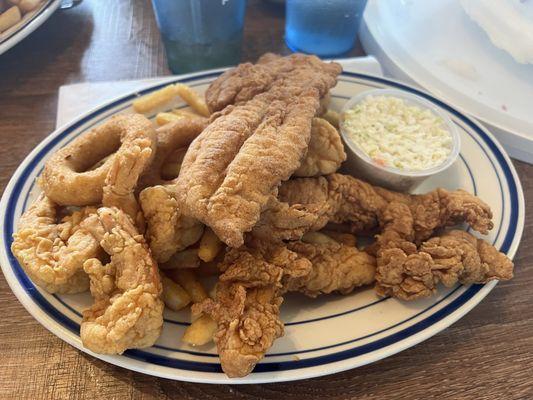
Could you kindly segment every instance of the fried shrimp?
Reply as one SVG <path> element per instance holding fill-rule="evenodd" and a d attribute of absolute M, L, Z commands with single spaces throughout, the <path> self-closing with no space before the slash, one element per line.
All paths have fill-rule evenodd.
<path fill-rule="evenodd" d="M 104 183 L 113 164 L 114 156 L 108 158 L 103 164 L 92 170 L 87 170 L 118 148 L 118 154 L 123 147 L 137 139 L 145 139 L 150 141 L 152 150 L 155 150 L 156 140 L 156 133 L 150 121 L 145 117 L 139 114 L 115 116 L 102 125 L 75 140 L 55 153 L 46 164 L 40 180 L 40 185 L 47 196 L 53 201 L 61 205 L 85 206 L 99 204 L 102 200 Z"/>
<path fill-rule="evenodd" d="M 57 205 L 43 194 L 37 200 L 20 218 L 17 231 L 13 236 L 12 251 L 32 281 L 51 293 L 78 293 L 88 290 L 89 282 L 87 276 L 83 270 L 83 264 L 86 259 L 98 257 L 101 252 L 98 242 L 88 233 L 79 227 L 81 221 L 96 211 L 94 207 L 87 207 L 64 218 L 61 222 L 57 224 Z"/>
<path fill-rule="evenodd" d="M 90 277 L 90 289 L 94 299 L 94 305 L 89 309 L 84 311 L 80 334 L 84 346 L 95 352 L 103 354 L 120 354 L 130 348 L 141 348 L 153 345 L 159 336 L 163 325 L 163 303 L 160 298 L 162 289 L 156 262 L 152 257 L 143 236 L 139 234 L 130 218 L 122 211 L 116 208 L 102 207 L 93 215 L 85 220 L 82 225 L 97 239 L 104 250 L 110 257 L 110 262 L 104 265 L 98 259 L 92 258 L 84 262 L 84 269 Z"/>

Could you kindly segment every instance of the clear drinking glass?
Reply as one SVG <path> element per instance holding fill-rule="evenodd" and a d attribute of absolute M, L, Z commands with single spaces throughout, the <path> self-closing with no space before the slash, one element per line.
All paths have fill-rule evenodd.
<path fill-rule="evenodd" d="M 288 46 L 291 50 L 315 54 L 325 57 L 337 56 L 347 52 L 353 47 L 367 0 L 286 0 L 286 16 L 285 39 Z"/>
<path fill-rule="evenodd" d="M 176 74 L 237 64 L 240 59 L 242 37 L 246 0 L 152 0 L 153 7 L 164 44 L 170 69 Z"/>

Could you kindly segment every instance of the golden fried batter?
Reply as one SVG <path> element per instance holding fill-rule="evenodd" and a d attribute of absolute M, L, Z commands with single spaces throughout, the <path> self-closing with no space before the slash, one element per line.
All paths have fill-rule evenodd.
<path fill-rule="evenodd" d="M 147 226 L 146 236 L 151 250 L 154 257 L 157 261 L 163 263 L 169 260 L 172 255 L 178 251 L 182 250 L 198 241 L 203 233 L 204 225 L 197 220 L 188 216 L 182 215 L 180 207 L 170 186 L 153 186 L 145 189 L 141 192 L 139 198 L 146 222 Z"/>
<path fill-rule="evenodd" d="M 80 227 L 81 221 L 97 210 L 92 207 L 87 207 L 64 218 L 61 222 L 57 223 L 57 205 L 42 193 L 37 200 L 20 218 L 17 231 L 13 236 L 11 250 L 33 282 L 40 286 L 50 293 L 79 293 L 87 290 L 89 286 L 89 281 L 83 270 L 83 262 L 88 258 L 98 257 L 101 253 L 100 246 L 94 238 Z"/>
<path fill-rule="evenodd" d="M 374 257 L 356 248 L 337 243 L 331 243 L 318 245 L 299 242 L 288 242 L 287 248 L 310 261 L 312 265 L 310 273 L 305 276 L 288 280 L 285 285 L 286 291 L 296 291 L 301 292 L 311 297 L 315 297 L 320 294 L 326 294 L 337 291 L 343 294 L 348 294 L 355 288 L 373 283 L 376 269 L 376 261 Z"/>
<path fill-rule="evenodd" d="M 153 151 L 155 151 L 156 141 L 156 134 L 151 122 L 145 116 L 138 114 L 120 115 L 111 118 L 100 126 L 79 137 L 55 153 L 47 162 L 39 182 L 46 195 L 53 201 L 61 205 L 80 206 L 100 204 L 102 200 L 104 183 L 112 164 L 116 153 L 110 157 L 102 164 L 93 169 L 89 169 L 116 150 L 119 154 L 122 147 L 135 140 L 140 139 L 149 140 Z"/>
<path fill-rule="evenodd" d="M 276 240 L 289 239 L 298 239 L 306 232 L 322 229 L 328 222 L 340 223 L 349 222 L 353 232 L 368 233 L 378 228 L 382 230 L 383 242 L 391 235 L 394 239 L 398 234 L 407 241 L 419 243 L 428 238 L 438 228 L 466 222 L 474 229 L 485 234 L 492 228 L 492 214 L 488 205 L 478 198 L 463 190 L 449 191 L 442 189 L 437 189 L 426 194 L 414 195 L 393 192 L 367 183 L 351 176 L 335 173 L 325 177 L 293 179 L 284 183 L 279 190 L 279 202 L 271 200 L 271 208 L 265 211 L 253 233 L 257 236 Z"/>
<path fill-rule="evenodd" d="M 124 144 L 119 152 L 115 155 L 109 171 L 106 177 L 103 193 L 102 204 L 106 207 L 116 207 L 121 209 L 125 212 L 136 222 L 139 217 L 139 206 L 134 194 L 139 178 L 142 173 L 152 160 L 152 143 L 149 139 L 140 138 Z"/>
<path fill-rule="evenodd" d="M 243 245 L 243 233 L 251 230 L 256 223 L 271 194 L 283 180 L 287 180 L 299 166 L 308 146 L 311 128 L 311 122 L 319 107 L 319 98 L 325 95 L 336 82 L 336 77 L 341 71 L 339 64 L 322 62 L 316 57 L 295 54 L 284 58 L 272 57 L 263 64 L 254 67 L 242 66 L 224 74 L 211 85 L 207 97 L 211 110 L 220 110 L 231 102 L 238 105 L 230 105 L 211 117 L 211 123 L 191 145 L 183 162 L 176 190 L 185 214 L 196 218 L 212 228 L 222 241 L 232 247 Z M 257 71 L 265 76 L 266 85 L 260 84 L 256 86 Z"/>
<path fill-rule="evenodd" d="M 93 215 L 83 221 L 82 225 L 97 239 L 102 247 L 110 256 L 110 262 L 104 266 L 98 259 L 92 258 L 85 261 L 84 268 L 90 279 L 90 287 L 94 300 L 93 307 L 84 311 L 80 334 L 83 345 L 92 351 L 103 354 L 120 354 L 130 348 L 141 348 L 153 345 L 159 336 L 163 325 L 163 303 L 160 298 L 162 289 L 156 262 L 152 257 L 143 237 L 136 229 L 131 219 L 120 209 L 103 207 L 98 210 L 98 215 Z"/>
<path fill-rule="evenodd" d="M 512 279 L 513 273 L 513 264 L 504 254 L 499 252 L 490 244 L 464 231 L 454 230 L 440 236 L 434 237 L 425 242 L 421 246 L 410 253 L 396 247 L 389 246 L 380 252 L 376 276 L 376 289 L 379 295 L 389 295 L 405 300 L 411 300 L 432 295 L 435 291 L 437 285 L 440 281 L 446 286 L 451 287 L 458 283 L 466 284 L 479 283 L 485 283 L 493 279 L 504 280 Z"/>
<path fill-rule="evenodd" d="M 279 308 L 283 300 L 281 295 L 287 291 L 298 291 L 312 297 L 325 293 L 336 291 L 347 294 L 355 287 L 374 282 L 375 258 L 354 248 L 337 243 L 319 244 L 311 244 L 299 242 L 290 242 L 286 246 L 254 242 L 251 246 L 238 249 L 230 249 L 221 267 L 224 272 L 221 276 L 217 288 L 215 300 L 209 299 L 192 308 L 195 313 L 205 312 L 217 322 L 218 328 L 215 338 L 223 370 L 229 377 L 240 377 L 249 374 L 275 340 L 283 334 L 283 324 L 279 316 Z"/>

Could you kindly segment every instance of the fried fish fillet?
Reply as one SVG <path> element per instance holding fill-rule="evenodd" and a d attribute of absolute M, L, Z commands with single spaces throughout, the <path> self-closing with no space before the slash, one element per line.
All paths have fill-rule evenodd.
<path fill-rule="evenodd" d="M 294 54 L 284 57 L 271 53 L 266 53 L 258 59 L 256 64 L 244 63 L 227 71 L 211 84 L 206 92 L 206 102 L 211 112 L 219 111 L 230 105 L 242 105 L 259 94 L 267 91 L 274 86 L 279 85 L 284 80 L 291 85 L 295 79 L 302 81 L 312 79 L 324 79 L 322 85 L 329 86 L 329 76 L 319 76 L 316 72 L 328 70 L 336 76 L 340 73 L 340 66 L 334 63 L 326 64 L 317 57 L 300 54 Z M 329 99 L 326 90 L 321 87 L 320 92 L 325 104 Z"/>
<path fill-rule="evenodd" d="M 217 110 L 232 102 L 237 105 L 230 105 L 211 117 L 211 123 L 191 145 L 183 161 L 176 188 L 184 213 L 209 225 L 222 240 L 231 247 L 238 247 L 243 244 L 243 233 L 251 230 L 256 223 L 271 194 L 283 180 L 287 180 L 299 166 L 308 148 L 312 120 L 319 108 L 319 101 L 336 82 L 336 77 L 341 71 L 339 64 L 322 62 L 316 57 L 297 54 L 285 58 L 274 57 L 259 68 L 266 81 L 247 91 L 250 76 L 256 74 L 240 74 L 241 69 L 254 68 L 240 66 L 219 78 L 212 86 L 211 94 L 217 87 L 220 99 L 212 109 Z M 249 94 L 222 95 L 232 87 L 232 93 L 245 93 Z"/>

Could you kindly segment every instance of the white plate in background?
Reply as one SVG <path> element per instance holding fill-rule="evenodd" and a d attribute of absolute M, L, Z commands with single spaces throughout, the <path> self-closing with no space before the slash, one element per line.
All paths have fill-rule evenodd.
<path fill-rule="evenodd" d="M 386 74 L 402 80 L 416 83 L 437 97 L 474 116 L 484 123 L 497 137 L 512 157 L 533 163 L 533 114 L 530 109 L 533 102 L 533 64 L 519 64 L 506 52 L 494 46 L 485 31 L 464 12 L 459 0 L 440 0 L 436 1 L 418 0 L 368 0 L 360 33 L 361 41 L 367 53 L 374 55 L 380 62 Z"/>
<path fill-rule="evenodd" d="M 34 31 L 48 19 L 59 7 L 61 3 L 61 0 L 44 0 L 42 4 L 38 8 L 23 16 L 22 20 L 17 24 L 4 32 L 0 33 L 0 55 L 8 50 L 17 44 Z"/>

